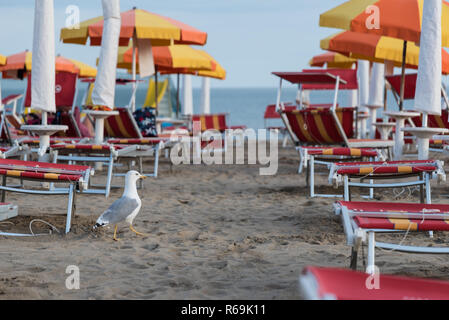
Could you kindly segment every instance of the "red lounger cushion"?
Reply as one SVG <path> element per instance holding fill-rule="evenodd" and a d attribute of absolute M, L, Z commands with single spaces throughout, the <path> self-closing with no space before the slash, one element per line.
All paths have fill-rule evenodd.
<path fill-rule="evenodd" d="M 0 159 L 0 175 L 5 175 L 9 177 L 23 178 L 44 180 L 69 181 L 79 181 L 90 168 L 91 167 L 87 166 L 47 163 L 41 162 L 27 161 L 8 159 Z"/>
<path fill-rule="evenodd" d="M 316 278 L 318 298 L 332 297 L 339 300 L 449 300 L 449 282 L 435 280 L 386 275 L 380 275 L 379 282 L 379 289 L 368 289 L 366 285 L 369 274 L 344 269 L 312 267 L 306 267 L 303 272 L 303 275 L 310 275 Z"/>
<path fill-rule="evenodd" d="M 333 148 L 325 147 L 304 147 L 309 155 L 325 155 L 346 156 L 350 156 L 359 157 L 363 156 L 370 157 L 374 157 L 378 156 L 377 151 L 373 149 L 353 148 L 337 147 Z"/>
<path fill-rule="evenodd" d="M 363 162 L 341 163 L 337 163 L 335 164 L 337 168 L 336 173 L 341 174 L 368 174 L 372 173 L 381 174 L 404 173 L 433 172 L 439 168 L 436 165 L 434 160 L 418 160 L 414 161 L 399 161 L 377 162 Z"/>
<path fill-rule="evenodd" d="M 359 227 L 365 229 L 376 229 L 399 230 L 422 231 L 449 231 L 449 220 L 434 220 L 412 219 L 407 219 L 387 218 L 383 218 L 361 217 L 357 216 L 353 219 Z"/>
<path fill-rule="evenodd" d="M 117 144 L 149 144 L 151 145 L 156 144 L 167 141 L 169 139 L 153 138 L 144 138 L 140 139 L 108 139 L 108 143 Z"/>

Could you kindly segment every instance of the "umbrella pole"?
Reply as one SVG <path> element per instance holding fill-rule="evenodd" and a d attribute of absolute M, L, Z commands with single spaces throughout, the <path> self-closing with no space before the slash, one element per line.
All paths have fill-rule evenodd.
<path fill-rule="evenodd" d="M 133 79 L 132 88 L 132 92 L 131 109 L 133 113 L 135 111 L 135 107 L 136 83 L 136 44 L 135 37 L 133 38 L 132 55 L 132 81 Z"/>
<path fill-rule="evenodd" d="M 407 46 L 407 41 L 404 41 L 403 46 L 402 66 L 401 77 L 401 88 L 400 97 L 399 110 L 402 111 L 403 109 L 404 96 L 405 86 L 405 66 L 406 62 Z"/>
<path fill-rule="evenodd" d="M 156 111 L 156 115 L 158 115 L 158 74 L 157 67 L 155 64 L 155 103 Z"/>
<path fill-rule="evenodd" d="M 180 78 L 180 75 L 181 74 L 177 73 L 177 97 L 176 114 L 176 118 L 179 118 L 179 113 L 180 109 L 179 100 L 180 97 L 179 96 Z"/>

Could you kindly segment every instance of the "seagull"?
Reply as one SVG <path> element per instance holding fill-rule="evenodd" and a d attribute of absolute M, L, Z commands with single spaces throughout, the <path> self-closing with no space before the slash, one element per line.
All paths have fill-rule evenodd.
<path fill-rule="evenodd" d="M 134 170 L 126 172 L 125 181 L 125 188 L 122 196 L 118 199 L 105 211 L 102 214 L 97 220 L 93 228 L 94 230 L 99 227 L 103 227 L 109 225 L 115 225 L 113 240 L 117 241 L 120 240 L 116 238 L 118 223 L 124 221 L 128 223 L 131 230 L 138 235 L 143 235 L 143 234 L 135 230 L 132 224 L 134 219 L 141 209 L 141 200 L 137 192 L 136 182 L 140 179 L 144 179 L 147 177 Z"/>

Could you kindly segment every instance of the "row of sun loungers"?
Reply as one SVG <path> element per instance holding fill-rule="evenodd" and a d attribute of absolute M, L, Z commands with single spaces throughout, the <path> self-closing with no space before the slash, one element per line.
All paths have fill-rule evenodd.
<path fill-rule="evenodd" d="M 376 241 L 376 234 L 397 234 L 405 236 L 418 232 L 424 232 L 431 238 L 436 231 L 449 231 L 449 205 L 432 204 L 430 180 L 439 182 L 446 181 L 443 161 L 435 160 L 390 161 L 392 141 L 360 139 L 353 139 L 357 134 L 357 108 L 341 108 L 336 105 L 338 90 L 343 89 L 351 83 L 351 71 L 327 70 L 314 70 L 315 74 L 306 72 L 286 73 L 273 73 L 281 78 L 281 82 L 276 109 L 300 156 L 298 173 L 306 172 L 306 180 L 312 197 L 342 197 L 344 201 L 336 201 L 333 206 L 334 213 L 341 218 L 347 244 L 351 249 L 350 270 L 309 266 L 304 269 L 298 281 L 304 298 L 315 299 L 449 299 L 449 282 L 381 275 L 375 265 L 375 249 L 380 248 L 395 251 L 418 253 L 449 254 L 449 247 L 431 246 L 417 246 Z M 282 85 L 283 80 L 299 85 L 300 89 L 335 88 L 335 100 L 331 106 L 303 106 L 301 102 L 299 108 L 280 102 Z M 419 187 L 419 203 L 401 203 L 352 201 L 351 188 L 369 188 L 369 195 L 362 197 L 370 199 L 374 198 L 374 190 L 381 188 L 405 188 L 408 187 Z M 321 194 L 316 191 L 316 164 L 328 169 L 328 183 L 336 188 L 343 187 L 342 193 L 336 194 Z M 358 255 L 363 244 L 367 246 L 367 263 L 365 273 L 357 271 Z M 447 141 L 443 138 L 430 141 L 433 150 L 443 152 L 447 150 Z M 445 123 L 435 115 L 428 122 L 436 126 L 447 125 L 447 109 L 441 117 L 446 117 Z M 416 76 L 407 76 L 406 92 L 412 95 L 410 83 L 416 80 Z M 391 77 L 392 86 L 399 85 L 398 79 Z M 414 143 L 413 137 L 407 137 L 408 143 Z M 420 119 L 412 119 L 418 127 Z M 334 76 L 326 79 L 322 74 Z"/>

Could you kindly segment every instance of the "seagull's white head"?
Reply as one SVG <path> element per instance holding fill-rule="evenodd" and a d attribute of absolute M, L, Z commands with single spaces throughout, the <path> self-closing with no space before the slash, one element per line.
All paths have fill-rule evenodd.
<path fill-rule="evenodd" d="M 138 172 L 134 170 L 133 170 L 126 172 L 125 181 L 125 185 L 133 184 L 135 185 L 138 180 L 141 179 L 145 179 L 146 177 L 146 176 L 141 174 Z"/>

